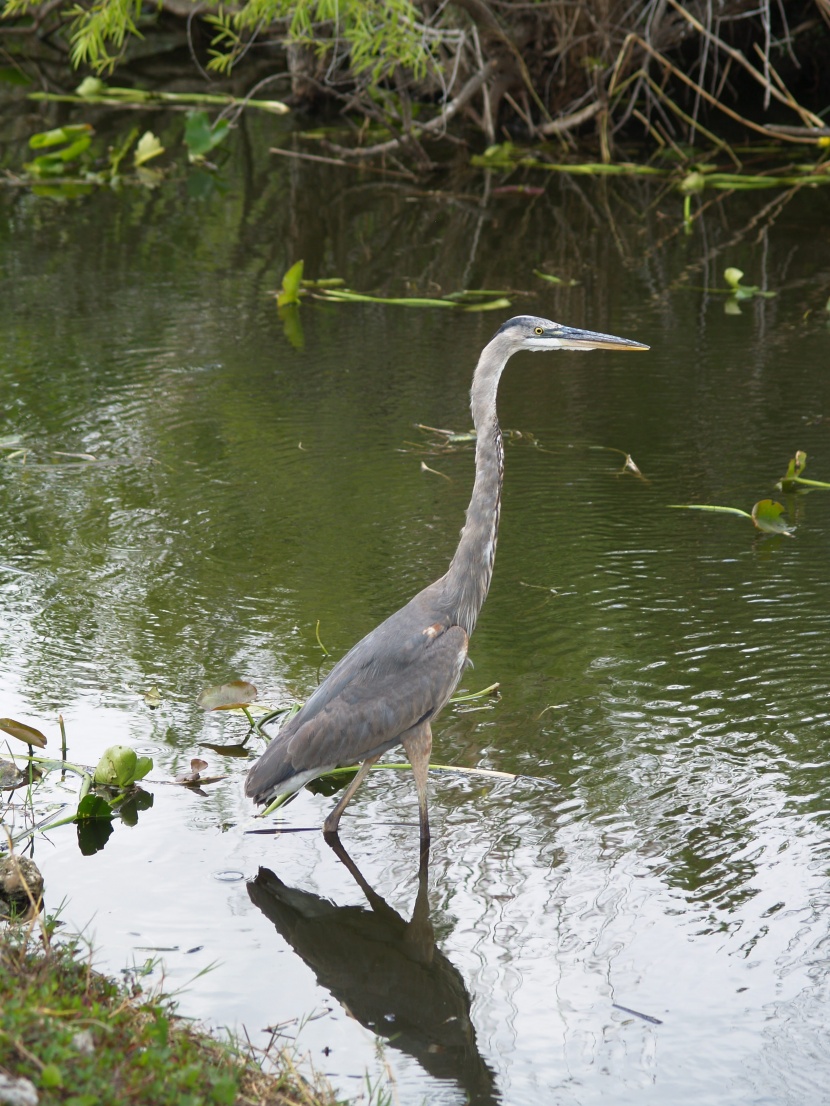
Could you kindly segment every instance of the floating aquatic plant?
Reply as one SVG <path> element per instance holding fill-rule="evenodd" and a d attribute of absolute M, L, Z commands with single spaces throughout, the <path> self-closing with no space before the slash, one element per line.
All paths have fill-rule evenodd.
<path fill-rule="evenodd" d="M 283 276 L 282 286 L 277 293 L 277 306 L 281 308 L 291 305 L 299 304 L 300 300 L 304 263 L 302 259 L 293 264 Z"/>
<path fill-rule="evenodd" d="M 807 456 L 804 451 L 799 450 L 789 462 L 786 474 L 776 484 L 777 488 L 786 492 L 794 492 L 800 489 L 821 489 L 830 490 L 830 483 L 805 478 L 801 475 L 805 469 Z"/>
<path fill-rule="evenodd" d="M 756 503 L 750 512 L 734 507 L 704 504 L 669 504 L 670 508 L 708 511 L 729 514 L 749 519 L 757 529 L 765 533 L 792 537 L 795 527 L 790 524 L 782 517 L 785 511 L 784 507 L 779 503 L 770 499 L 765 499 Z"/>
<path fill-rule="evenodd" d="M 23 165 L 31 175 L 40 178 L 65 176 L 70 165 L 78 160 L 89 148 L 94 130 L 90 124 L 81 124 L 67 125 L 31 135 L 29 145 L 32 150 L 47 149 L 51 152 L 40 154 Z"/>
<path fill-rule="evenodd" d="M 244 98 L 240 99 L 229 94 L 146 90 L 108 85 L 99 78 L 90 76 L 85 78 L 73 93 L 57 93 L 35 92 L 29 94 L 28 98 L 37 101 L 96 104 L 122 107 L 128 105 L 151 107 L 158 106 L 188 105 L 225 108 L 234 107 L 258 109 L 273 114 L 286 114 L 290 110 L 282 101 Z"/>
<path fill-rule="evenodd" d="M 123 790 L 133 786 L 153 769 L 152 758 L 144 756 L 139 757 L 130 746 L 115 745 L 108 748 L 100 758 L 93 775 L 93 784 Z"/>
<path fill-rule="evenodd" d="M 196 699 L 197 706 L 206 711 L 241 709 L 247 714 L 247 706 L 256 700 L 258 693 L 257 688 L 249 682 L 240 679 L 205 688 Z"/>
<path fill-rule="evenodd" d="M 188 158 L 191 163 L 200 164 L 204 163 L 208 154 L 225 140 L 230 130 L 229 120 L 225 118 L 218 118 L 212 124 L 206 112 L 202 111 L 192 111 L 187 114 L 185 127 L 184 140 L 188 150 Z"/>
<path fill-rule="evenodd" d="M 502 309 L 512 305 L 504 290 L 476 289 L 466 289 L 448 294 L 439 298 L 415 296 L 386 297 L 360 292 L 347 288 L 342 278 L 327 278 L 312 280 L 304 278 L 304 261 L 299 259 L 284 274 L 281 288 L 276 293 L 278 308 L 283 309 L 298 305 L 306 295 L 325 302 L 346 303 L 371 303 L 405 307 L 455 309 L 470 312 L 479 312 Z M 286 317 L 281 311 L 281 316 L 285 322 Z"/>
<path fill-rule="evenodd" d="M 741 283 L 744 276 L 743 271 L 735 267 L 728 267 L 723 274 L 728 287 L 725 291 L 736 300 L 744 300 L 754 298 L 774 298 L 777 293 L 773 291 L 766 291 L 755 285 L 745 285 Z"/>

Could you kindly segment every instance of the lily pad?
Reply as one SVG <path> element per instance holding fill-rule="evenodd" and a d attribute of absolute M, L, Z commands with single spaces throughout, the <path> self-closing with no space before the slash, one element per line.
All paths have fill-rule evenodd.
<path fill-rule="evenodd" d="M 670 504 L 670 508 L 708 511 L 729 514 L 749 519 L 756 528 L 766 533 L 792 536 L 795 528 L 781 517 L 784 513 L 785 509 L 781 504 L 770 499 L 766 499 L 756 503 L 753 507 L 751 513 L 738 508 L 717 505 L 699 504 Z"/>
<path fill-rule="evenodd" d="M 146 705 L 151 709 L 156 709 L 162 704 L 162 698 L 156 685 L 152 685 L 148 690 L 144 692 L 143 698 Z"/>
<path fill-rule="evenodd" d="M 758 529 L 765 533 L 780 534 L 792 537 L 794 528 L 783 516 L 785 509 L 781 504 L 770 499 L 764 499 L 753 506 L 751 518 L 754 524 Z"/>
<path fill-rule="evenodd" d="M 255 700 L 258 694 L 256 687 L 248 681 L 236 680 L 227 683 L 206 688 L 199 695 L 197 699 L 197 706 L 206 711 L 227 710 L 245 707 Z"/>

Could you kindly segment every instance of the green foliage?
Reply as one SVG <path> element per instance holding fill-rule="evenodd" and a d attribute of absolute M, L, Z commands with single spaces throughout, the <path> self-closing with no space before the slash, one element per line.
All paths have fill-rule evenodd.
<path fill-rule="evenodd" d="M 206 155 L 225 139 L 230 129 L 230 125 L 228 119 L 218 119 L 212 126 L 206 111 L 192 111 L 187 114 L 184 139 L 187 148 L 189 160 L 193 163 L 203 162 Z"/>
<path fill-rule="evenodd" d="M 817 489 L 830 490 L 830 483 L 804 478 L 802 474 L 805 470 L 807 457 L 806 452 L 798 450 L 789 462 L 787 472 L 777 483 L 776 487 L 788 493 L 804 490 Z"/>
<path fill-rule="evenodd" d="M 76 813 L 76 822 L 103 820 L 112 820 L 114 813 L 112 806 L 102 797 L 88 793 L 80 800 Z"/>
<path fill-rule="evenodd" d="M 133 749 L 127 746 L 115 745 L 108 748 L 101 757 L 94 773 L 94 784 L 122 789 L 132 786 L 147 775 L 153 767 L 153 760 L 148 757 L 138 757 Z"/>
<path fill-rule="evenodd" d="M 91 970 L 84 950 L 72 945 L 35 952 L 9 930 L 0 935 L 0 1069 L 31 1080 L 45 1103 L 70 1102 L 76 1106 L 122 1106 L 126 1103 L 151 1103 L 161 1106 L 196 1105 L 229 1106 L 236 1101 L 266 1101 L 248 1097 L 255 1086 L 269 1091 L 267 1101 L 277 1101 L 276 1086 L 282 1088 L 290 1079 L 264 1076 L 252 1057 L 196 1031 L 175 1016 L 169 999 L 156 996 L 133 998 L 123 986 Z M 280 1102 L 321 1101 L 296 1090 L 279 1097 Z"/>
<path fill-rule="evenodd" d="M 304 266 L 304 260 L 299 260 L 292 265 L 284 275 L 282 286 L 277 295 L 277 306 L 281 307 L 299 303 Z"/>
<path fill-rule="evenodd" d="M 77 124 L 62 127 L 32 135 L 28 142 L 31 149 L 41 149 L 61 146 L 61 148 L 38 156 L 23 166 L 33 176 L 40 178 L 62 176 L 66 174 L 68 165 L 80 158 L 90 146 L 93 129 L 89 124 Z"/>
<path fill-rule="evenodd" d="M 74 17 L 70 33 L 72 62 L 77 67 L 85 63 L 98 72 L 110 72 L 115 67 L 128 36 L 141 37 L 136 24 L 141 12 L 142 5 L 141 0 L 97 0 L 88 9 L 78 5 L 73 10 Z M 110 52 L 113 46 L 116 52 Z"/>
<path fill-rule="evenodd" d="M 287 39 L 312 46 L 322 55 L 348 47 L 348 63 L 354 75 L 366 75 L 376 83 L 403 67 L 416 78 L 424 77 L 433 60 L 430 44 L 438 39 L 425 36 L 419 12 L 412 0 L 248 0 L 237 9 L 229 10 L 220 4 L 206 4 L 202 16 L 213 28 L 210 68 L 227 73 L 258 33 L 276 23 L 286 26 Z M 94 0 L 89 4 L 65 5 L 72 18 L 70 29 L 71 59 L 75 66 L 87 65 L 98 73 L 111 72 L 122 56 L 130 36 L 141 37 L 139 22 L 142 11 L 142 0 Z M 5 16 L 23 15 L 38 6 L 38 0 L 6 0 Z"/>
<path fill-rule="evenodd" d="M 734 507 L 706 504 L 671 504 L 669 508 L 678 509 L 697 510 L 732 515 L 749 519 L 756 528 L 764 533 L 792 537 L 795 527 L 788 523 L 784 517 L 785 509 L 781 504 L 770 499 L 765 499 L 756 503 L 750 512 Z"/>
<path fill-rule="evenodd" d="M 724 272 L 724 278 L 728 286 L 729 293 L 737 300 L 750 299 L 754 297 L 772 298 L 777 294 L 774 292 L 764 291 L 758 286 L 743 285 L 741 282 L 744 274 L 739 268 L 729 267 Z"/>
<path fill-rule="evenodd" d="M 138 168 L 154 158 L 164 153 L 164 148 L 157 137 L 152 132 L 146 131 L 139 140 L 136 147 L 133 158 L 134 166 Z"/>
<path fill-rule="evenodd" d="M 276 22 L 287 21 L 288 40 L 314 46 L 322 55 L 336 47 L 348 46 L 350 68 L 355 75 L 367 74 L 373 83 L 389 76 L 399 67 L 407 69 L 418 79 L 425 75 L 432 59 L 417 9 L 411 0 L 270 0 L 250 0 L 232 14 L 220 7 L 217 14 L 207 17 L 215 31 L 210 68 L 227 72 L 248 45 L 244 36 Z"/>

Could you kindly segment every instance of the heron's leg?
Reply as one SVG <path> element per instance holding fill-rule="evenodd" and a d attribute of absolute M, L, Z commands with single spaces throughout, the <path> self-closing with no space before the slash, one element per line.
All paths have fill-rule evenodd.
<path fill-rule="evenodd" d="M 369 771 L 374 764 L 379 758 L 379 754 L 365 760 L 338 803 L 325 820 L 323 827 L 324 835 L 337 835 L 340 816 Z"/>
<path fill-rule="evenodd" d="M 427 804 L 427 782 L 429 761 L 432 745 L 431 727 L 427 721 L 409 730 L 402 738 L 402 743 L 412 767 L 418 795 L 420 823 L 420 839 L 422 851 L 429 847 L 430 835 Z"/>

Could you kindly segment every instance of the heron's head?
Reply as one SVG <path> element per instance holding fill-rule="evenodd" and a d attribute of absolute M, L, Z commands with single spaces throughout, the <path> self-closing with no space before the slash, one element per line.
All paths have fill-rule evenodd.
<path fill-rule="evenodd" d="M 503 336 L 510 344 L 512 353 L 521 350 L 539 351 L 546 350 L 582 350 L 603 349 L 626 350 L 649 350 L 648 345 L 635 341 L 607 334 L 568 327 L 541 317 L 523 315 L 514 317 L 503 324 L 496 333 L 495 337 Z"/>

